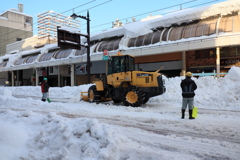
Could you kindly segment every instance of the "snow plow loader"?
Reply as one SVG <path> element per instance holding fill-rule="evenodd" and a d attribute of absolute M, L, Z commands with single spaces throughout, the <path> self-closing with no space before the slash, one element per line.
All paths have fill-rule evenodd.
<path fill-rule="evenodd" d="M 106 101 L 111 100 L 115 103 L 123 103 L 123 105 L 128 106 L 137 107 L 142 105 L 146 103 L 149 99 L 149 98 L 163 94 L 166 90 L 163 79 L 161 74 L 159 73 L 160 69 L 154 72 L 136 71 L 135 68 L 135 60 L 133 56 L 129 55 L 115 55 L 110 57 L 108 61 L 108 74 L 101 77 L 98 81 L 94 81 L 95 85 L 90 86 L 87 92 L 82 92 L 81 95 L 83 100 L 86 101 L 98 103 L 102 101 Z"/>

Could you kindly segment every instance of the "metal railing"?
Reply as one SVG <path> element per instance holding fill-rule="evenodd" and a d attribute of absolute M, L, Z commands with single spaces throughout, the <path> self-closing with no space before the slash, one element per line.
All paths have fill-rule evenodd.
<path fill-rule="evenodd" d="M 215 70 L 214 71 L 214 72 L 209 73 L 205 73 L 204 71 L 201 73 L 192 73 L 192 76 L 197 76 L 201 77 L 210 76 L 214 76 L 215 79 L 217 76 L 217 74 Z M 227 73 L 220 73 L 220 75 L 227 75 Z"/>

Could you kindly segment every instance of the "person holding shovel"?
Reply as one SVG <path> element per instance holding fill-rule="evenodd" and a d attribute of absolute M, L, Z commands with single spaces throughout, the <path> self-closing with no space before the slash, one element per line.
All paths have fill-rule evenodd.
<path fill-rule="evenodd" d="M 43 94 L 42 98 L 42 102 L 43 100 L 45 102 L 47 98 L 48 101 L 48 94 L 49 86 L 47 82 L 47 78 L 43 78 L 43 80 L 40 84 L 41 86 L 42 96 Z"/>

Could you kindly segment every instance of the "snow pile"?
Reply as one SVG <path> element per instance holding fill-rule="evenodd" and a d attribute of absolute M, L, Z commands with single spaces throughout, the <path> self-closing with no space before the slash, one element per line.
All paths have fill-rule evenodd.
<path fill-rule="evenodd" d="M 232 67 L 226 76 L 222 78 L 217 79 L 213 77 L 207 76 L 209 77 L 192 78 L 196 83 L 198 87 L 196 91 L 195 102 L 195 106 L 202 108 L 209 108 L 210 106 L 216 108 L 224 108 L 235 109 L 239 110 L 240 98 L 240 67 Z M 151 98 L 147 104 L 152 103 L 167 103 L 169 102 L 181 105 L 182 101 L 181 91 L 180 84 L 185 77 L 180 77 L 168 78 L 164 77 L 165 81 L 166 91 L 167 92 L 162 95 Z M 51 87 L 49 90 L 49 97 L 57 97 L 68 101 L 69 102 L 78 102 L 81 98 L 81 92 L 87 92 L 89 87 L 94 84 L 87 84 L 89 85 L 84 85 L 72 87 L 67 86 L 59 88 L 60 87 Z M 10 91 L 14 96 L 19 95 L 24 95 L 27 97 L 39 97 L 40 100 L 42 95 L 41 91 L 40 86 L 26 86 L 24 87 L 7 87 L 8 89 L 6 91 L 6 87 L 0 87 L 0 93 L 6 96 L 11 95 Z"/>
<path fill-rule="evenodd" d="M 1 97 L 3 98 L 12 97 L 12 91 L 7 88 L 3 87 L 1 87 L 0 92 Z"/>
<path fill-rule="evenodd" d="M 20 155 L 25 153 L 25 147 L 24 147 L 27 139 L 28 139 L 27 129 L 20 123 L 19 125 L 17 117 L 17 115 L 18 114 L 12 111 L 6 111 L 5 114 L 6 116 L 1 117 L 4 119 L 0 119 L 0 127 L 1 125 L 0 134 L 0 159 L 5 160 L 9 160 L 20 159 L 19 157 Z M 12 119 L 12 121 L 10 122 L 5 120 Z M 11 118 L 9 117 L 7 116 L 11 116 Z"/>
<path fill-rule="evenodd" d="M 233 81 L 239 81 L 240 80 L 240 76 L 239 67 L 236 67 L 234 66 L 229 70 L 228 75 L 225 76 L 225 78 Z"/>
<path fill-rule="evenodd" d="M 134 144 L 139 140 L 144 142 L 147 137 L 144 133 L 138 135 L 134 141 L 125 136 L 122 129 L 112 126 L 106 124 L 100 123 L 96 119 L 82 118 L 65 118 L 52 112 L 45 115 L 27 110 L 19 113 L 8 110 L 0 113 L 0 124 L 1 128 L 0 133 L 1 137 L 0 138 L 1 143 L 0 146 L 0 158 L 3 159 L 13 160 L 18 159 L 26 160 L 35 159 L 50 159 L 79 160 L 80 157 L 83 160 L 104 160 L 115 159 L 113 160 L 128 159 L 134 160 L 137 159 L 154 159 L 159 158 L 165 160 L 169 159 L 178 160 L 190 158 L 193 160 L 194 156 L 175 152 L 174 154 L 169 150 L 158 152 L 158 150 L 149 148 L 149 146 L 139 145 Z M 175 138 L 177 137 L 165 136 L 161 136 L 168 142 L 171 138 Z M 134 133 L 134 135 L 142 132 L 139 130 Z"/>
<path fill-rule="evenodd" d="M 199 107 L 200 108 L 208 108 L 210 107 L 219 108 L 240 109 L 239 107 L 240 101 L 240 82 L 239 84 L 240 78 L 240 68 L 238 67 L 233 67 L 229 70 L 228 74 L 224 77 L 219 79 L 215 79 L 215 78 L 210 76 L 197 78 L 192 78 L 196 83 L 198 87 L 196 91 L 194 92 L 196 93 L 195 100 L 195 106 Z M 165 78 L 166 88 L 167 90 L 165 94 L 150 99 L 150 102 L 154 103 L 157 102 L 159 103 L 170 102 L 178 104 L 181 106 L 182 97 L 181 94 L 182 92 L 180 86 L 181 80 L 182 80 L 186 77 L 177 77 L 173 78 L 168 78 L 170 79 Z"/>
<path fill-rule="evenodd" d="M 36 118 L 33 119 L 38 127 L 39 127 L 38 132 L 32 134 L 30 138 L 29 137 L 28 147 L 31 148 L 28 154 L 23 159 L 64 159 L 76 160 L 80 157 L 83 159 L 91 158 L 94 159 L 113 159 L 116 155 L 116 149 L 118 144 L 121 140 L 121 136 L 117 133 L 111 129 L 111 127 L 105 124 L 99 124 L 97 120 L 84 118 L 70 119 L 64 119 L 54 113 L 50 113 L 45 117 L 41 118 L 36 121 Z M 29 116 L 34 116 L 33 114 Z"/>
<path fill-rule="evenodd" d="M 70 102 L 76 102 L 80 100 L 81 100 L 81 92 L 87 92 L 89 87 L 90 86 L 94 84 L 86 84 L 88 85 L 84 85 L 72 87 L 68 86 L 62 87 L 50 87 L 49 90 L 49 97 L 58 97 L 63 99 L 67 99 Z M 8 91 L 11 91 L 13 95 L 17 96 L 19 95 L 29 97 L 41 97 L 42 95 L 40 86 L 25 86 L 23 87 L 8 87 Z M 5 88 L 0 88 L 0 93 L 2 89 L 4 89 Z M 3 95 L 7 96 L 6 94 Z"/>
<path fill-rule="evenodd" d="M 54 113 L 50 113 L 46 116 L 41 116 L 30 111 L 26 111 L 19 115 L 11 111 L 9 111 L 1 116 L 6 119 L 11 119 L 11 122 L 6 122 L 0 121 L 1 130 L 0 131 L 0 135 L 6 135 L 5 137 L 1 137 L 0 139 L 6 146 L 0 145 L 1 149 L 0 150 L 1 159 L 19 159 L 18 156 L 25 160 L 30 159 L 63 159 L 76 160 L 80 157 L 83 159 L 93 158 L 91 159 L 114 159 L 117 155 L 117 146 L 123 142 L 120 134 L 115 131 L 109 126 L 105 124 L 100 124 L 97 120 L 85 118 L 65 119 L 59 116 Z M 26 146 L 30 150 L 20 149 L 17 148 L 24 146 L 23 143 L 28 138 Z M 31 125 L 32 130 L 25 131 L 26 125 Z M 15 151 L 10 149 L 15 148 L 17 152 L 13 153 Z M 9 155 L 9 150 L 14 154 Z M 24 120 L 26 124 L 20 123 Z M 28 121 L 25 121 L 27 117 Z M 18 152 L 22 150 L 22 153 Z"/>

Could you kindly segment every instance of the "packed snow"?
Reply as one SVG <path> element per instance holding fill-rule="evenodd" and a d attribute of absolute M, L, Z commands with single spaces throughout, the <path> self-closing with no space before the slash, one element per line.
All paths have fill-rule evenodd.
<path fill-rule="evenodd" d="M 188 159 L 195 160 L 238 160 L 240 156 L 240 104 L 240 68 L 236 67 L 232 67 L 224 78 L 217 79 L 213 77 L 208 77 L 192 78 L 198 86 L 195 98 L 195 106 L 199 109 L 198 117 L 194 120 L 188 120 L 188 112 L 185 113 L 187 118 L 181 120 L 181 103 L 182 99 L 181 95 L 180 82 L 185 77 L 180 77 L 170 78 L 164 77 L 167 90 L 165 94 L 150 99 L 147 103 L 140 107 L 126 107 L 120 104 L 114 104 L 111 101 L 98 104 L 81 101 L 80 93 L 86 91 L 90 85 L 84 85 L 72 87 L 50 87 L 49 96 L 52 101 L 51 103 L 41 101 L 41 93 L 40 86 L 0 87 L 0 160 L 41 160 L 136 160 L 184 160 Z"/>

